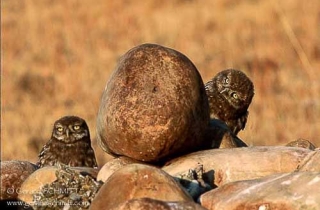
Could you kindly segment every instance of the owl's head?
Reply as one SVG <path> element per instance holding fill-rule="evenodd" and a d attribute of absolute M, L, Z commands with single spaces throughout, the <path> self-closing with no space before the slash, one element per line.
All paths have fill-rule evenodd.
<path fill-rule="evenodd" d="M 254 88 L 253 84 L 249 78 L 241 71 L 232 69 L 228 69 L 218 73 L 213 79 L 213 84 L 215 84 L 217 91 L 222 97 L 228 101 L 231 106 L 238 110 L 246 110 L 249 106 L 251 102 L 254 95 Z"/>
<path fill-rule="evenodd" d="M 56 138 L 57 140 L 62 141 L 66 143 L 73 143 L 84 138 L 85 137 L 90 137 L 89 130 L 85 120 L 76 116 L 66 116 L 61 118 L 54 123 L 54 127 L 53 129 L 52 136 Z"/>

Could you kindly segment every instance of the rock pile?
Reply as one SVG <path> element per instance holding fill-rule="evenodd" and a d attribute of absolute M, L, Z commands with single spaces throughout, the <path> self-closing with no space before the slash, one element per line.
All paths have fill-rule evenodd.
<path fill-rule="evenodd" d="M 49 203 L 53 201 L 62 204 L 54 206 L 55 209 L 73 209 L 144 210 L 148 209 L 163 210 L 187 209 L 191 210 L 268 209 L 320 209 L 320 151 L 311 142 L 301 139 L 290 143 L 286 146 L 271 146 L 249 147 L 231 131 L 225 123 L 216 119 L 209 119 L 209 108 L 203 82 L 197 69 L 187 57 L 172 49 L 153 44 L 144 44 L 131 49 L 121 58 L 103 93 L 97 119 L 97 135 L 102 149 L 115 157 L 98 169 L 66 166 L 45 167 L 38 169 L 31 163 L 10 161 L 1 163 L 1 200 L 16 199 L 23 201 L 35 209 L 52 209 Z M 7 191 L 11 188 L 20 193 L 12 194 Z"/>

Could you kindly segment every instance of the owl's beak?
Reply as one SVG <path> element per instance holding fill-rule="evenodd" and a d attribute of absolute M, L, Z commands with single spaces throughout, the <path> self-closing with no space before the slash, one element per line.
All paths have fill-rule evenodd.
<path fill-rule="evenodd" d="M 221 92 L 220 90 L 220 94 L 225 93 L 223 92 L 229 91 L 229 88 L 224 88 Z"/>
<path fill-rule="evenodd" d="M 69 129 L 66 129 L 66 135 L 68 139 L 69 137 Z"/>

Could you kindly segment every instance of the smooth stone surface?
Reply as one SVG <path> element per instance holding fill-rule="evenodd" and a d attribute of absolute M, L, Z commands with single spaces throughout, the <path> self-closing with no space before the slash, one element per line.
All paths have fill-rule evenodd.
<path fill-rule="evenodd" d="M 143 44 L 132 49 L 122 56 L 118 64 L 106 86 L 101 99 L 99 111 L 97 118 L 97 137 L 103 150 L 116 156 L 121 155 L 147 162 L 155 162 L 167 160 L 174 157 L 197 150 L 201 146 L 204 132 L 209 123 L 209 106 L 202 79 L 198 71 L 194 65 L 186 56 L 179 52 L 159 45 L 151 44 Z"/>
<path fill-rule="evenodd" d="M 99 190 L 90 207 L 91 210 L 110 209 L 115 208 L 126 201 L 137 198 L 142 198 L 146 197 L 163 201 L 193 201 L 191 197 L 187 193 L 169 174 L 155 167 L 142 164 L 129 164 L 113 173 L 106 181 Z"/>
<path fill-rule="evenodd" d="M 136 160 L 123 156 L 120 157 L 112 159 L 105 164 L 99 171 L 99 172 L 97 176 L 97 180 L 100 181 L 104 182 L 116 171 L 120 169 L 129 164 L 138 163 L 143 163 L 143 162 Z"/>
<path fill-rule="evenodd" d="M 280 173 L 293 172 L 304 159 L 312 151 L 308 149 L 282 146 L 262 146 L 260 147 L 248 147 L 225 149 L 215 149 L 196 152 L 175 159 L 167 163 L 162 169 L 171 175 L 177 177 L 193 168 L 196 168 L 199 164 L 203 166 L 203 179 L 213 187 L 222 185 L 233 181 L 253 179 L 259 178 L 276 173 Z"/>
<path fill-rule="evenodd" d="M 320 172 L 293 172 L 295 173 L 276 174 L 259 179 L 235 182 L 227 184 L 203 194 L 200 198 L 201 205 L 210 210 L 226 210 L 241 209 L 245 210 L 258 209 L 297 210 L 304 209 L 320 209 L 320 195 L 319 191 L 320 187 Z"/>

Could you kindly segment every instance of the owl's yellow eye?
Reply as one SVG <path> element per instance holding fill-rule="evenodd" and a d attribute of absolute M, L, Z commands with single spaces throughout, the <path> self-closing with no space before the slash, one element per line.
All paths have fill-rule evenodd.
<path fill-rule="evenodd" d="M 232 93 L 232 95 L 231 96 L 236 99 L 238 99 L 238 94 L 236 93 Z"/>
<path fill-rule="evenodd" d="M 74 127 L 74 130 L 79 130 L 80 128 L 80 126 L 78 125 L 74 125 L 73 129 Z"/>
<path fill-rule="evenodd" d="M 59 132 L 63 131 L 63 127 L 57 127 L 57 129 Z"/>

